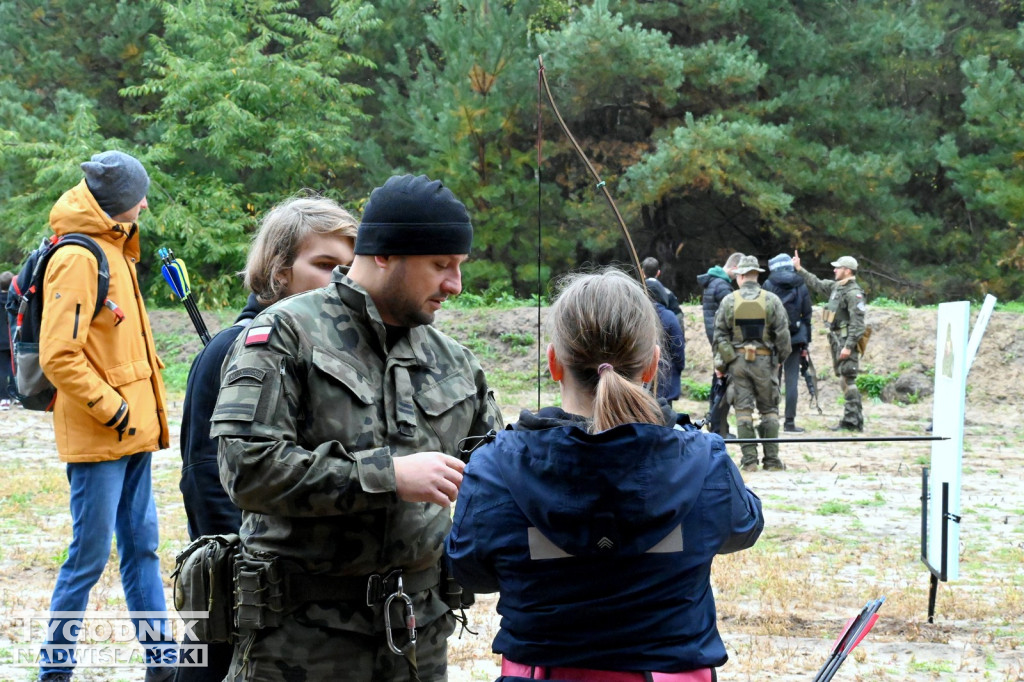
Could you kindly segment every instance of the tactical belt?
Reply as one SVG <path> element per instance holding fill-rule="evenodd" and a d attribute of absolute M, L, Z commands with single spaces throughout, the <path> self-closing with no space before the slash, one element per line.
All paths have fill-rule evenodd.
<path fill-rule="evenodd" d="M 437 566 L 406 574 L 399 568 L 385 575 L 378 574 L 362 577 L 299 573 L 288 573 L 285 578 L 285 593 L 287 602 L 293 606 L 312 601 L 360 602 L 370 606 L 384 603 L 387 598 L 398 591 L 398 579 L 402 579 L 402 590 L 408 594 L 415 594 L 440 586 L 440 570 Z"/>

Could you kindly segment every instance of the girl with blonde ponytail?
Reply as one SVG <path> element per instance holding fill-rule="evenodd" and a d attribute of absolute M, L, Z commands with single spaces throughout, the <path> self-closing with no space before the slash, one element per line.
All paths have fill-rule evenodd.
<path fill-rule="evenodd" d="M 764 526 L 760 500 L 745 485 L 720 436 L 665 426 L 659 405 L 643 386 L 657 374 L 661 326 L 654 307 L 639 284 L 618 270 L 609 270 L 567 277 L 549 314 L 550 340 L 547 356 L 552 378 L 560 384 L 561 406 L 521 412 L 519 422 L 474 453 L 465 471 L 447 547 L 455 579 L 470 592 L 501 592 L 497 608 L 503 619 L 492 649 L 503 656 L 502 673 L 507 681 L 524 678 L 628 682 L 709 682 L 728 657 L 717 629 L 709 572 L 715 555 L 752 547 Z"/>

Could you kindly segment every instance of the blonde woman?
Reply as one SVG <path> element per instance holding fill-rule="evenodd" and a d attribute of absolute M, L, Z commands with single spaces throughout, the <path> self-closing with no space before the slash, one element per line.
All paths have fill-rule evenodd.
<path fill-rule="evenodd" d="M 551 377 L 560 384 L 561 406 L 523 412 L 518 423 L 475 452 L 465 471 L 447 547 L 456 579 L 467 591 L 500 593 L 497 609 L 503 618 L 492 649 L 503 656 L 503 678 L 630 682 L 709 682 L 728 657 L 717 629 L 710 573 L 713 556 L 752 547 L 764 526 L 760 500 L 745 485 L 720 436 L 665 426 L 662 410 L 642 385 L 656 375 L 659 357 L 660 321 L 639 284 L 618 270 L 570 276 L 550 312 L 551 340 L 547 353 Z"/>

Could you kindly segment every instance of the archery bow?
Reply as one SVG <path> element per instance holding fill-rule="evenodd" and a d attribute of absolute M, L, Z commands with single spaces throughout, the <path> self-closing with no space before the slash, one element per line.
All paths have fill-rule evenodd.
<path fill-rule="evenodd" d="M 600 176 L 565 122 L 558 109 L 547 81 L 545 68 L 542 56 L 538 56 L 538 80 L 539 86 L 544 92 L 560 128 L 570 142 L 576 153 L 596 182 L 596 186 L 603 194 L 614 214 L 627 244 L 639 280 L 646 291 L 646 285 L 640 260 L 627 227 L 607 187 L 606 183 Z M 540 165 L 540 118 L 538 114 L 538 169 Z"/>

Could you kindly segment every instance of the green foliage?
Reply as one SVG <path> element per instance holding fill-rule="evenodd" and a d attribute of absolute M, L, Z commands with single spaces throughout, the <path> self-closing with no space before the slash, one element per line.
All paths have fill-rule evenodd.
<path fill-rule="evenodd" d="M 77 164 L 102 148 L 120 149 L 141 157 L 153 177 L 149 213 L 142 216 L 144 258 L 139 270 L 148 296 L 168 300 L 152 254 L 167 245 L 187 262 L 203 305 L 240 304 L 239 278 L 250 234 L 269 207 L 308 186 L 357 210 L 371 189 L 395 173 L 422 173 L 441 179 L 471 211 L 476 232 L 475 250 L 463 273 L 467 290 L 537 294 L 538 284 L 586 264 L 630 261 L 608 207 L 545 103 L 541 111 L 540 163 L 537 151 L 537 56 L 542 54 L 552 93 L 573 134 L 616 199 L 640 252 L 661 259 L 664 281 L 683 300 L 700 293 L 694 277 L 735 250 L 766 256 L 798 247 L 809 270 L 822 273 L 836 253 L 851 253 L 863 261 L 860 277 L 872 298 L 924 303 L 994 294 L 1003 302 L 1024 298 L 1024 128 L 1024 13 L 1017 2 L 801 3 L 743 0 L 722 2 L 523 0 L 472 3 L 461 0 L 224 0 L 138 0 L 31 2 L 0 0 L 0 243 L 0 267 L 13 267 L 45 233 L 52 202 L 82 178 Z"/>
<path fill-rule="evenodd" d="M 449 299 L 445 306 L 457 309 L 472 309 L 486 307 L 491 307 L 503 309 L 522 307 L 537 307 L 537 295 L 525 298 L 518 298 L 511 291 L 489 288 L 478 294 L 464 291 L 459 296 Z M 548 299 L 544 296 L 541 300 L 541 305 L 549 305 Z"/>
<path fill-rule="evenodd" d="M 166 174 L 162 177 L 163 201 L 152 202 L 157 225 L 151 233 L 157 246 L 168 245 L 192 267 L 193 285 L 202 302 L 222 307 L 239 288 L 234 274 L 244 266 L 248 232 L 255 228 L 256 216 L 301 187 L 329 189 L 338 175 L 353 164 L 350 134 L 354 120 L 364 117 L 356 102 L 371 91 L 345 79 L 352 70 L 373 66 L 368 60 L 345 50 L 345 41 L 376 24 L 370 8 L 358 2 L 333 2 L 330 13 L 311 19 L 295 14 L 298 2 L 236 0 L 229 2 L 158 2 L 164 18 L 165 33 L 152 39 L 154 57 L 147 62 L 149 77 L 140 85 L 123 88 L 122 94 L 130 98 L 160 97 L 159 107 L 138 116 L 158 136 L 147 156 Z M 155 282 L 150 293 L 154 295 L 163 288 Z"/>
<path fill-rule="evenodd" d="M 442 180 L 471 211 L 475 227 L 474 262 L 464 270 L 466 288 L 473 290 L 491 287 L 524 293 L 537 287 L 536 227 L 524 218 L 532 216 L 537 192 L 534 179 L 535 156 L 526 127 L 536 109 L 525 93 L 534 92 L 533 53 L 525 39 L 529 18 L 539 7 L 533 2 L 463 4 L 452 0 L 441 0 L 434 11 L 423 16 L 420 33 L 398 37 L 404 42 L 374 84 L 380 111 L 359 135 L 359 154 L 371 177 L 382 178 L 397 172 L 423 173 Z M 379 31 L 380 39 L 393 40 L 387 23 Z M 551 274 L 545 266 L 540 276 L 547 279 Z"/>
<path fill-rule="evenodd" d="M 681 380 L 681 388 L 685 395 L 692 400 L 705 401 L 709 400 L 711 392 L 711 387 L 710 383 L 696 381 L 688 377 L 683 376 Z"/>
<path fill-rule="evenodd" d="M 871 307 L 895 310 L 904 310 L 912 306 L 912 304 L 903 300 L 896 300 L 883 296 L 881 296 L 876 298 L 872 298 L 870 302 Z"/>
<path fill-rule="evenodd" d="M 892 381 L 899 377 L 895 374 L 885 375 L 881 375 L 866 373 L 862 373 L 857 376 L 856 383 L 858 390 L 862 393 L 873 399 L 879 399 L 885 387 Z"/>

